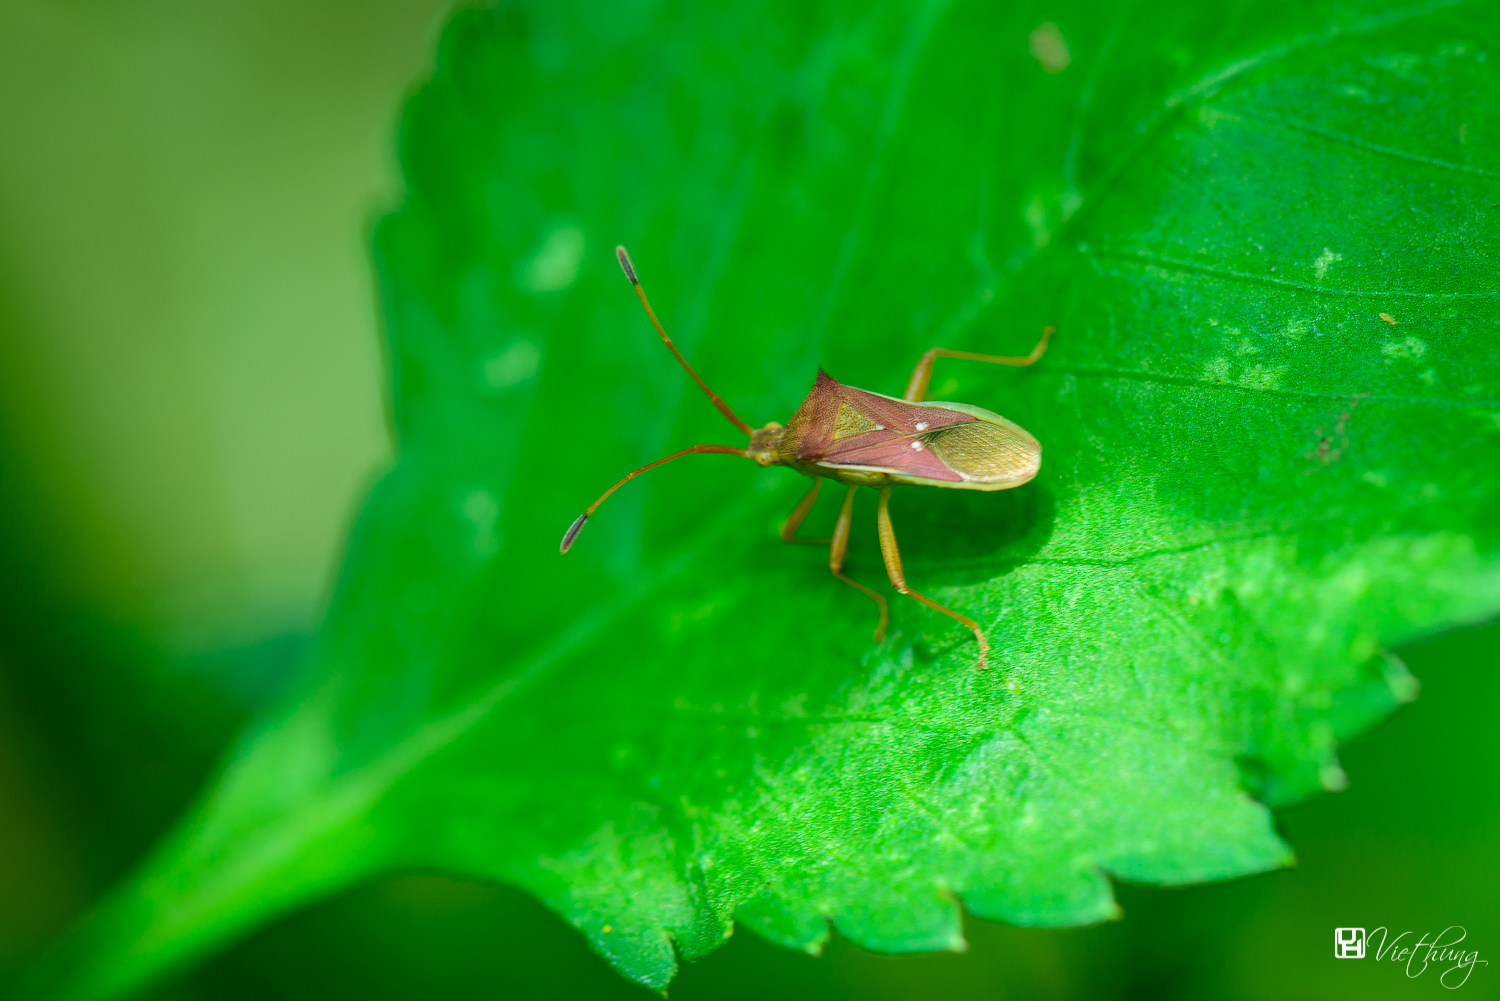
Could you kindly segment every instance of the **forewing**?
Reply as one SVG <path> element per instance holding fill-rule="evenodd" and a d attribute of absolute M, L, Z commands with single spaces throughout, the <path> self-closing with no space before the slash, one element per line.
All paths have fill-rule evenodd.
<path fill-rule="evenodd" d="M 903 435 L 915 434 L 953 424 L 976 421 L 975 417 L 965 412 L 934 405 L 915 404 L 852 387 L 839 385 L 838 389 L 841 402 L 844 406 L 858 411 L 873 423 Z"/>
<path fill-rule="evenodd" d="M 939 407 L 917 405 L 855 388 L 838 385 L 840 403 L 832 435 L 817 460 L 838 465 L 876 466 L 881 468 L 909 470 L 916 475 L 946 480 L 959 479 L 930 454 L 920 436 L 927 431 L 976 421 L 970 414 Z"/>
<path fill-rule="evenodd" d="M 1028 432 L 997 414 L 962 404 L 917 404 L 839 384 L 820 370 L 813 390 L 788 424 L 798 460 L 829 466 L 874 469 L 892 472 L 905 481 L 1017 485 L 1033 478 L 1040 464 L 1040 446 Z"/>
<path fill-rule="evenodd" d="M 861 443 L 851 448 L 839 448 L 843 443 L 837 443 L 821 461 L 827 465 L 875 468 L 938 481 L 959 482 L 963 477 L 951 469 L 927 447 L 920 437 L 901 435 L 891 431 L 878 431 L 859 436 Z"/>

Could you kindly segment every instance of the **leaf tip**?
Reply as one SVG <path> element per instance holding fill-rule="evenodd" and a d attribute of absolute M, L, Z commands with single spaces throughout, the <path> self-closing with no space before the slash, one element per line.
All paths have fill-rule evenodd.
<path fill-rule="evenodd" d="M 617 259 L 628 280 L 634 285 L 640 285 L 631 260 L 626 249 L 623 245 L 617 245 L 616 250 Z"/>
<path fill-rule="evenodd" d="M 579 516 L 570 526 L 563 537 L 559 547 L 560 554 L 566 554 L 572 546 L 575 540 L 588 518 L 588 513 Z"/>

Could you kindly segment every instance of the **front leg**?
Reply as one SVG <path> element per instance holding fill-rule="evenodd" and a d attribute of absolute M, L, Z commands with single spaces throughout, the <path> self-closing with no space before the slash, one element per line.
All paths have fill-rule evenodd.
<path fill-rule="evenodd" d="M 832 539 L 811 539 L 795 537 L 796 532 L 813 506 L 820 490 L 823 479 L 816 478 L 811 489 L 797 505 L 782 526 L 780 533 L 781 539 L 787 543 L 820 544 L 824 545 L 831 544 Z"/>

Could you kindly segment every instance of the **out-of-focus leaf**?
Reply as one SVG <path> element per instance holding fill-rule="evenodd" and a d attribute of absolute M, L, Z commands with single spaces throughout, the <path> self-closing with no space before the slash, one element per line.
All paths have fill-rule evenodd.
<path fill-rule="evenodd" d="M 959 912 L 1038 926 L 1100 921 L 1116 913 L 1107 877 L 1170 884 L 1231 877 L 1287 862 L 1266 807 L 1343 784 L 1334 745 L 1416 692 L 1388 645 L 1500 608 L 1500 301 L 1493 219 L 1500 203 L 1500 94 L 1490 56 L 1496 12 L 1483 4 L 988 4 L 956 2 L 707 5 L 514 3 L 454 19 L 433 80 L 410 101 L 403 131 L 409 198 L 378 230 L 401 461 L 366 504 L 316 656 L 315 684 L 250 732 L 218 785 L 146 868 L 59 952 L 37 987 L 78 998 L 116 995 L 309 898 L 384 868 L 431 867 L 521 884 L 565 915 L 624 973 L 652 986 L 722 941 L 735 919 L 782 944 L 816 951 L 831 919 L 855 943 L 890 952 L 962 947 Z M 932 395 L 998 409 L 1043 440 L 1044 471 L 1032 485 L 997 496 L 905 489 L 893 505 L 912 583 L 984 623 L 996 650 L 981 674 L 968 631 L 903 599 L 889 640 L 872 645 L 873 605 L 828 576 L 820 551 L 779 544 L 773 527 L 806 485 L 790 472 L 711 456 L 666 466 L 613 497 L 565 559 L 556 541 L 580 508 L 621 472 L 693 441 L 736 440 L 658 344 L 612 260 L 616 241 L 629 244 L 661 315 L 704 377 L 754 423 L 789 416 L 821 363 L 841 381 L 892 394 L 929 345 L 1023 354 L 1047 323 L 1060 331 L 1041 365 L 1014 372 L 940 361 Z M 882 576 L 867 503 L 848 567 L 865 582 Z M 830 496 L 808 527 L 832 520 Z"/>

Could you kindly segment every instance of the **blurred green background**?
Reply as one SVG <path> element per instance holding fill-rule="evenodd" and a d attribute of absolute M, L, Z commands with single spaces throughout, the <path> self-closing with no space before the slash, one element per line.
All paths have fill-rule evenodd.
<path fill-rule="evenodd" d="M 370 221 L 397 198 L 392 136 L 400 97 L 423 74 L 446 4 L 431 0 L 252 0 L 205 6 L 174 0 L 6 0 L 0 7 L 0 630 L 0 984 L 7 982 L 137 859 L 211 773 L 248 714 L 274 696 L 293 673 L 335 567 L 345 526 L 362 491 L 388 457 L 377 319 L 366 245 Z M 1245 998 L 1411 997 L 1443 991 L 1435 970 L 1409 980 L 1396 965 L 1334 960 L 1330 930 L 1348 924 L 1429 932 L 1462 923 L 1483 960 L 1500 951 L 1500 751 L 1491 736 L 1500 693 L 1500 628 L 1493 625 L 1442 637 L 1404 652 L 1424 696 L 1344 752 L 1351 788 L 1279 814 L 1301 863 L 1295 870 L 1188 891 L 1121 887 L 1124 922 L 1054 933 L 970 922 L 971 951 L 963 956 L 875 957 L 838 942 L 819 960 L 767 946 L 747 933 L 681 974 L 672 997 Z M 505 889 L 414 873 L 364 887 L 281 921 L 159 994 L 164 997 L 647 997 L 591 954 L 576 934 L 533 902 Z M 1498 998 L 1496 969 L 1479 967 L 1460 996 Z"/>

